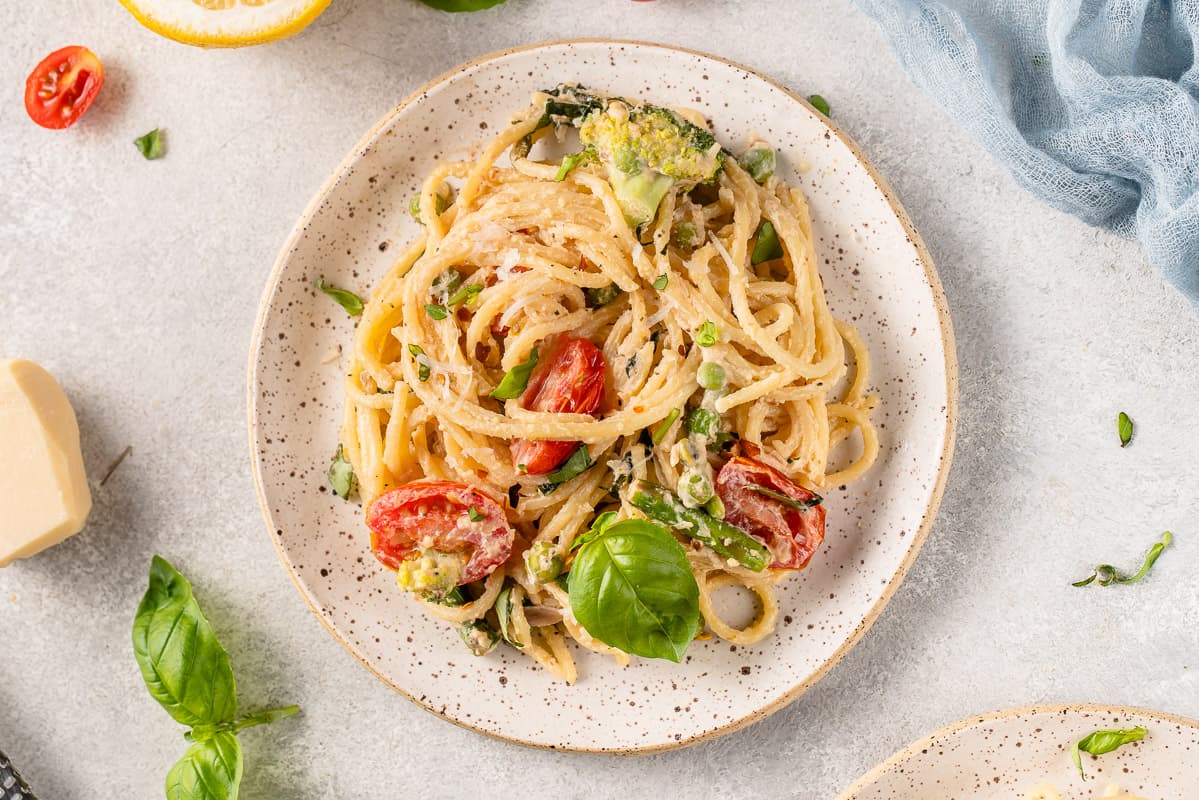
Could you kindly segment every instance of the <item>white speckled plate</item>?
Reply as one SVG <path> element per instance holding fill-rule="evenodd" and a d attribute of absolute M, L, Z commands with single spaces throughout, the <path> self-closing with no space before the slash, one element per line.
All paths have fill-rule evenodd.
<path fill-rule="evenodd" d="M 1065 800 L 1101 797 L 1107 785 L 1114 783 L 1125 791 L 1152 800 L 1193 800 L 1199 796 L 1199 721 L 1131 707 L 1075 706 L 1039 706 L 1002 711 L 967 718 L 915 743 L 867 774 L 841 796 L 840 800 L 1019 800 L 1034 786 L 1046 782 L 1055 786 Z M 1095 730 L 1125 730 L 1140 726 L 1148 730 L 1146 738 L 1099 757 L 1082 755 L 1087 780 L 1081 778 L 1070 757 L 1073 744 Z"/>
<path fill-rule="evenodd" d="M 951 454 L 956 398 L 956 369 L 949 318 L 934 268 L 901 209 L 849 139 L 788 90 L 744 68 L 693 52 L 638 43 L 576 41 L 546 44 L 489 56 L 435 80 L 387 115 L 359 144 L 314 200 L 284 247 L 265 293 L 251 356 L 249 399 L 251 444 L 263 510 L 281 556 L 306 601 L 337 638 L 384 681 L 435 713 L 478 731 L 533 745 L 565 749 L 633 752 L 676 747 L 745 725 L 789 703 L 829 669 L 874 621 L 916 555 L 938 505 Z M 579 683 L 567 687 L 506 647 L 478 661 L 467 654 L 449 626 L 425 616 L 371 557 L 360 507 L 332 496 L 324 475 L 336 445 L 341 409 L 341 365 L 328 354 L 351 342 L 353 322 L 313 285 L 318 277 L 365 294 L 389 267 L 394 252 L 417 231 L 407 212 L 408 199 L 438 159 L 465 152 L 489 139 L 536 90 L 565 80 L 662 104 L 697 108 L 713 120 L 720 141 L 738 150 L 755 131 L 780 146 L 783 170 L 810 198 L 823 273 L 834 312 L 857 323 L 874 353 L 883 451 L 878 465 L 856 486 L 828 492 L 829 536 L 810 569 L 788 581 L 780 593 L 784 616 L 776 635 L 753 647 L 738 648 L 719 641 L 695 643 L 682 666 L 639 659 L 626 670 L 590 653 L 581 658 Z"/>

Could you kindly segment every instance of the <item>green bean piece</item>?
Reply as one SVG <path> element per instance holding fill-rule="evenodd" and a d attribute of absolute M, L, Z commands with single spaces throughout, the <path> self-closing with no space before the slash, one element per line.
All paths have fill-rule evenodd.
<path fill-rule="evenodd" d="M 671 493 L 661 487 L 645 482 L 639 482 L 629 501 L 650 518 L 666 525 L 705 545 L 723 557 L 732 559 L 749 569 L 758 573 L 767 567 L 772 557 L 764 545 L 744 531 L 697 509 L 689 509 Z"/>

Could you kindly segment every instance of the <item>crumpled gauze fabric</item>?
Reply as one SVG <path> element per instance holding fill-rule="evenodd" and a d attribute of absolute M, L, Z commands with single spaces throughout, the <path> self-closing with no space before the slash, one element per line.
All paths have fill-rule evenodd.
<path fill-rule="evenodd" d="M 1047 203 L 1122 236 L 1138 239 L 1150 261 L 1199 308 L 1199 74 L 1195 50 L 1199 32 L 1199 0 L 856 0 L 881 27 L 910 76 L 1005 164 L 1020 184 Z"/>

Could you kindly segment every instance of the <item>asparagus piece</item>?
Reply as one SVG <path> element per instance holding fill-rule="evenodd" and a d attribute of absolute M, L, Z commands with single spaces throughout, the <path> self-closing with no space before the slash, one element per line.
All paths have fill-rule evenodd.
<path fill-rule="evenodd" d="M 721 556 L 733 559 L 752 571 L 762 571 L 771 561 L 770 553 L 764 545 L 744 531 L 697 509 L 689 509 L 676 497 L 662 487 L 642 481 L 638 483 L 630 498 L 630 502 L 649 517 L 700 542 Z"/>
<path fill-rule="evenodd" d="M 484 656 L 491 652 L 498 644 L 501 636 L 483 619 L 475 619 L 458 624 L 457 631 L 460 637 L 471 653 L 476 656 Z M 437 601 L 444 605 L 452 607 L 460 607 L 468 602 L 465 595 L 460 587 L 456 586 L 441 599 Z"/>

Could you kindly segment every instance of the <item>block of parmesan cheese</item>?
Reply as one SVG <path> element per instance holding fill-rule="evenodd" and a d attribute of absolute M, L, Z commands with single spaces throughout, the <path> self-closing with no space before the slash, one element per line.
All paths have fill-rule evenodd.
<path fill-rule="evenodd" d="M 82 461 L 79 430 L 73 408 L 56 380 L 38 364 L 24 360 L 0 360 L 0 568 L 8 565 L 12 560 L 31 556 L 81 531 L 91 507 L 91 497 Z"/>

